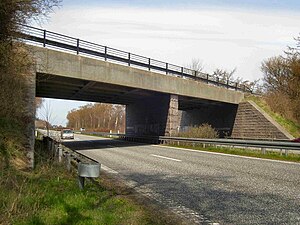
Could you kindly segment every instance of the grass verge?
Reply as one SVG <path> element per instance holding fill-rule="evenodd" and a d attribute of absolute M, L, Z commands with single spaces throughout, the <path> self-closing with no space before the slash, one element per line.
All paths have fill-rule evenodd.
<path fill-rule="evenodd" d="M 296 162 L 300 162 L 300 154 L 294 154 L 289 152 L 289 154 L 288 155 L 280 154 L 280 152 L 271 151 L 267 151 L 264 155 L 260 150 L 252 150 L 236 148 L 220 147 L 211 147 L 213 146 L 208 147 L 204 147 L 201 145 L 191 146 L 193 145 L 182 145 L 168 144 L 167 146 L 182 148 L 189 149 L 205 151 L 212 152 L 222 153 L 227 154 L 244 156 L 251 157 L 268 159 L 277 160 L 287 161 Z"/>
<path fill-rule="evenodd" d="M 287 130 L 292 136 L 296 137 L 300 137 L 300 125 L 290 120 L 285 118 L 279 114 L 272 111 L 263 98 L 258 96 L 248 95 L 250 96 L 246 96 L 245 100 L 250 100 L 254 102 L 270 116 L 279 124 Z"/>
<path fill-rule="evenodd" d="M 92 224 L 113 224 L 130 224 L 134 225 L 143 224 L 170 224 L 167 220 L 156 213 L 150 210 L 142 204 L 137 203 L 134 199 L 130 197 L 131 192 L 113 188 L 113 182 L 108 182 L 103 173 L 96 184 L 87 180 L 85 190 L 80 190 L 76 182 L 76 174 L 67 172 L 63 165 L 59 164 L 52 164 L 48 163 L 47 165 L 39 166 L 32 172 L 23 172 L 9 168 L 0 172 L 1 179 L 0 182 L 0 204 L 0 224 Z"/>

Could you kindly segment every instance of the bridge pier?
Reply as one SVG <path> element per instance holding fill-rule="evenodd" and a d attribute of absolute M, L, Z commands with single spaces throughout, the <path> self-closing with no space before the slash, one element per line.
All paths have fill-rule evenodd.
<path fill-rule="evenodd" d="M 170 136 L 174 135 L 177 131 L 179 123 L 178 120 L 178 96 L 170 94 L 158 94 L 155 96 L 147 97 L 133 104 L 126 105 L 126 134 L 131 135 L 141 136 L 146 135 L 157 136 L 161 135 L 166 136 Z"/>

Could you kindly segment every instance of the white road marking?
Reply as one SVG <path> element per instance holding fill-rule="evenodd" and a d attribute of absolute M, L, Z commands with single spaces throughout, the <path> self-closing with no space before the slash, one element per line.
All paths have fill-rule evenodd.
<path fill-rule="evenodd" d="M 183 148 L 177 147 L 168 146 L 156 145 L 150 145 L 152 146 L 164 148 L 170 148 L 180 150 L 195 152 L 209 154 L 220 155 L 229 157 L 244 158 L 254 160 L 268 161 L 271 162 L 282 163 L 296 165 L 300 166 L 300 163 L 287 161 L 277 160 L 268 159 L 252 157 L 236 155 L 228 154 L 225 153 L 211 152 L 203 150 L 196 150 Z"/>
<path fill-rule="evenodd" d="M 108 173 L 117 174 L 118 174 L 118 172 L 102 164 L 101 165 L 101 169 L 102 169 L 108 172 Z"/>
<path fill-rule="evenodd" d="M 152 156 L 165 159 L 175 161 L 180 162 L 183 161 L 178 159 L 172 158 L 171 158 L 163 156 L 153 154 L 149 154 Z"/>
<path fill-rule="evenodd" d="M 111 148 L 116 148 L 116 146 L 110 145 L 106 145 Z"/>

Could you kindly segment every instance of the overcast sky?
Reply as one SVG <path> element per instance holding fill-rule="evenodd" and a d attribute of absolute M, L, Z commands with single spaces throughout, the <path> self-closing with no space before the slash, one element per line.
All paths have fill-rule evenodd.
<path fill-rule="evenodd" d="M 237 68 L 236 75 L 247 80 L 262 78 L 260 67 L 262 61 L 268 58 L 282 53 L 288 45 L 293 46 L 294 42 L 293 38 L 299 36 L 300 30 L 300 1 L 248 0 L 241 1 L 227 0 L 220 1 L 214 0 L 183 0 L 129 0 L 91 1 L 67 0 L 62 2 L 62 6 L 49 16 L 49 20 L 42 24 L 43 28 L 60 33 L 142 55 L 175 64 L 185 66 L 194 59 L 202 60 L 205 72 L 211 73 L 217 68 L 230 70 Z M 58 124 L 65 124 L 67 111 L 86 103 L 73 101 L 64 101 L 50 100 L 56 119 L 51 123 Z"/>

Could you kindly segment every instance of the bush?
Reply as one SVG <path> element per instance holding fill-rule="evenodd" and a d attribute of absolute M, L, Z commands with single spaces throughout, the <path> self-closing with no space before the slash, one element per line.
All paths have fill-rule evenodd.
<path fill-rule="evenodd" d="M 12 161 L 17 158 L 23 159 L 25 158 L 24 154 L 23 147 L 24 136 L 21 131 L 22 130 L 22 126 L 12 119 L 4 118 L 0 118 L 0 168 L 1 170 L 5 168 L 9 167 Z"/>
<path fill-rule="evenodd" d="M 197 126 L 189 127 L 186 131 L 178 132 L 177 136 L 181 137 L 194 138 L 207 138 L 209 139 L 218 138 L 218 132 L 208 124 L 203 124 L 199 126 Z"/>

